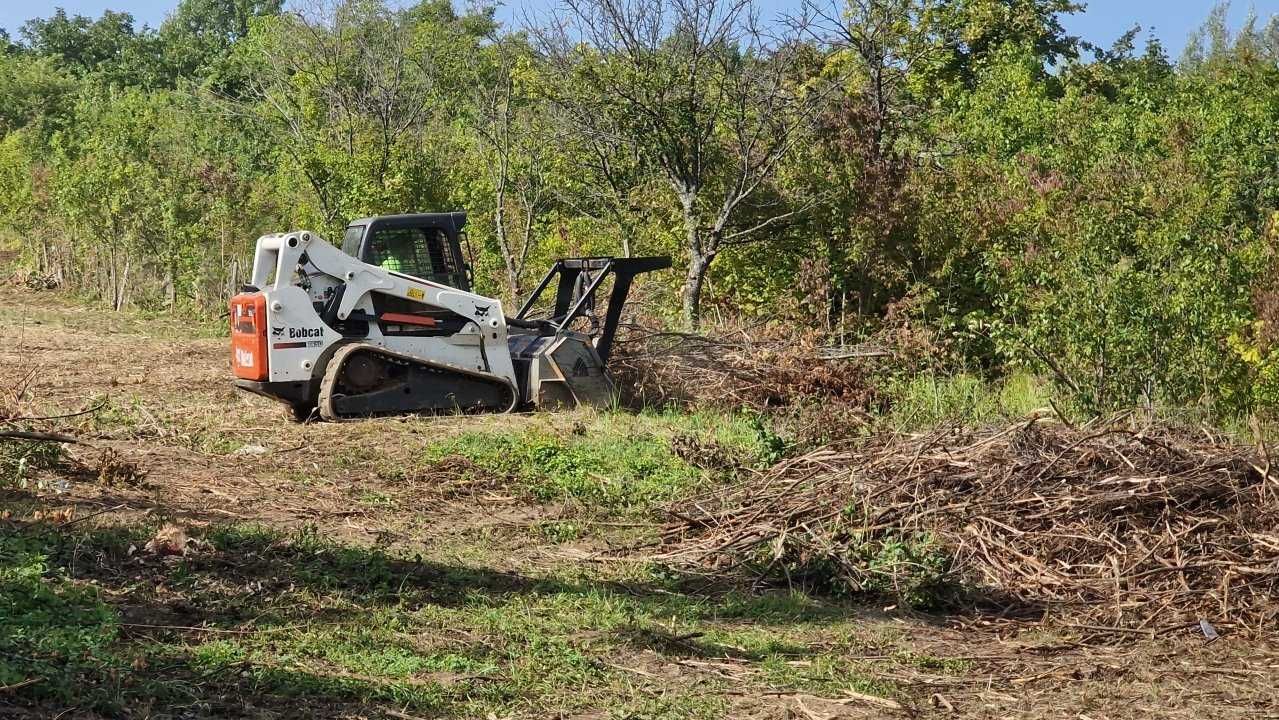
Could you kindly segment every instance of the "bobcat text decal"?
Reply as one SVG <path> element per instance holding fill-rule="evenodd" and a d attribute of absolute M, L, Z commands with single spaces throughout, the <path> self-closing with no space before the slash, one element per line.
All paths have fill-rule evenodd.
<path fill-rule="evenodd" d="M 281 338 L 286 337 L 295 342 L 275 342 L 272 347 L 276 350 L 312 347 L 322 347 L 324 332 L 323 328 L 297 328 L 293 327 L 281 328 L 272 327 L 272 336 Z"/>

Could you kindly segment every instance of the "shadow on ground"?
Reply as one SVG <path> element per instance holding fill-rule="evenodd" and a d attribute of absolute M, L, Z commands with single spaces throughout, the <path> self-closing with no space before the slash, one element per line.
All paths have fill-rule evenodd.
<path fill-rule="evenodd" d="M 726 611 L 719 599 L 685 590 L 693 583 L 672 574 L 659 583 L 595 579 L 582 572 L 540 577 L 486 568 L 443 564 L 330 541 L 313 528 L 286 535 L 258 525 L 210 525 L 200 537 L 164 539 L 158 524 L 91 526 L 85 522 L 0 520 L 0 688 L 0 716 L 73 710 L 69 717 L 327 717 L 370 702 L 440 717 L 470 715 L 476 701 L 502 706 L 529 696 L 526 664 L 546 663 L 546 673 L 563 686 L 607 672 L 595 656 L 617 649 L 646 649 L 666 657 L 734 657 L 754 660 L 756 654 L 656 628 L 647 618 L 678 617 L 690 623 L 734 613 L 761 624 L 827 621 L 861 612 L 842 606 L 789 607 L 783 615 L 745 601 Z M 498 615 L 495 625 L 513 621 L 533 623 L 507 630 L 442 628 L 458 636 L 441 649 L 415 647 L 408 619 L 448 612 Z M 306 643 L 341 643 L 341 636 L 405 623 L 385 631 L 385 647 L 366 650 L 374 660 L 341 658 L 337 665 Z M 450 662 L 402 673 L 382 657 L 432 653 Z M 523 619 L 524 614 L 569 615 L 580 604 L 579 627 L 554 626 L 538 637 L 540 618 Z M 599 641 L 577 640 L 589 632 L 593 613 L 601 613 Z M 365 637 L 359 651 L 376 642 Z"/>

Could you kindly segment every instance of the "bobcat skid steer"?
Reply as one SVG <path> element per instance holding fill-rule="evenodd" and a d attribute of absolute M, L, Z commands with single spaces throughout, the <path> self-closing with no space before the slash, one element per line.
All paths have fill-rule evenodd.
<path fill-rule="evenodd" d="M 252 282 L 231 300 L 232 360 L 237 387 L 287 403 L 296 417 L 335 420 L 407 413 L 470 412 L 611 404 L 616 390 L 605 368 L 621 312 L 635 275 L 671 266 L 668 257 L 624 258 L 596 257 L 558 260 L 514 317 L 506 317 L 500 301 L 470 292 L 470 274 L 459 249 L 465 213 L 382 216 L 355 220 L 346 229 L 341 250 L 309 231 L 267 235 L 257 240 Z M 553 282 L 556 290 L 548 317 L 533 318 L 535 306 Z M 595 314 L 595 297 L 610 276 L 612 281 L 601 322 Z"/>

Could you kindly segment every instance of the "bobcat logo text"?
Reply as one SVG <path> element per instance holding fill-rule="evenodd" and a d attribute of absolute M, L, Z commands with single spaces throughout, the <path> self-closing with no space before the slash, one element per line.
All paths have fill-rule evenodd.
<path fill-rule="evenodd" d="M 288 339 L 303 339 L 322 338 L 324 333 L 322 328 L 295 328 L 289 327 L 288 330 Z"/>

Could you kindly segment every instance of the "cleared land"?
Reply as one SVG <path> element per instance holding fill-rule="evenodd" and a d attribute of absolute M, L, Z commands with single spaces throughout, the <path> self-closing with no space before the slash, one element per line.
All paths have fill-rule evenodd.
<path fill-rule="evenodd" d="M 799 589 L 761 589 L 732 574 L 686 576 L 654 560 L 663 504 L 767 463 L 770 444 L 749 418 L 711 414 L 623 413 L 383 420 L 337 425 L 288 423 L 281 407 L 230 388 L 224 339 L 181 322 L 88 310 L 59 295 L 6 288 L 0 291 L 0 397 L 10 412 L 44 416 L 98 409 L 56 422 L 57 429 L 87 439 L 60 458 L 28 458 L 20 484 L 0 490 L 0 715 L 17 717 L 684 718 L 990 717 L 995 718 L 1279 717 L 1279 647 L 1227 634 L 1212 643 L 1190 631 L 1093 647 L 1067 633 L 989 627 L 964 616 L 935 616 L 822 598 Z M 687 447 L 715 448 L 729 460 L 690 464 Z"/>

